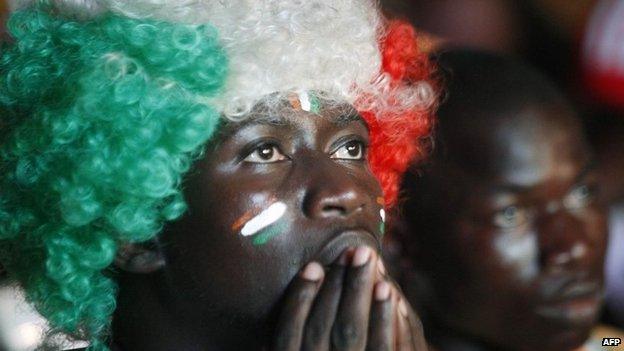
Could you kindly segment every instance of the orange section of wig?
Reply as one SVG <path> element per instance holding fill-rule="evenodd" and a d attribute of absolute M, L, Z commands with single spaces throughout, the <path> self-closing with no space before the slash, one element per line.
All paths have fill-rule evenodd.
<path fill-rule="evenodd" d="M 359 111 L 368 124 L 370 135 L 370 144 L 368 157 L 371 168 L 381 185 L 384 195 L 386 207 L 392 208 L 398 200 L 400 184 L 403 174 L 412 162 L 418 162 L 426 156 L 426 148 L 422 140 L 430 134 L 433 123 L 433 111 L 435 104 L 426 107 L 418 106 L 399 114 L 379 112 L 377 115 L 369 111 Z M 435 87 L 432 80 L 433 67 L 426 53 L 419 50 L 416 31 L 411 25 L 403 21 L 395 20 L 388 23 L 387 31 L 381 43 L 383 70 L 389 74 L 395 87 L 412 85 L 417 82 L 427 81 L 431 87 Z"/>

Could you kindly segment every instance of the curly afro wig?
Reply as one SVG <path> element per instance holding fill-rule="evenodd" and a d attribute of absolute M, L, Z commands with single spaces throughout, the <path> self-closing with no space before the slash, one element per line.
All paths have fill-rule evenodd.
<path fill-rule="evenodd" d="M 187 208 L 180 189 L 185 175 L 221 123 L 241 120 L 255 103 L 272 104 L 294 90 L 320 91 L 335 101 L 347 101 L 357 108 L 369 126 L 371 139 L 369 162 L 383 189 L 387 207 L 392 207 L 397 200 L 400 177 L 412 159 L 424 156 L 420 139 L 429 133 L 435 95 L 429 80 L 431 69 L 425 55 L 418 52 L 414 29 L 402 22 L 385 22 L 372 2 L 358 0 L 312 1 L 293 6 L 277 1 L 233 1 L 225 5 L 218 1 L 160 0 L 53 0 L 22 3 L 7 24 L 12 39 L 0 51 L 0 263 L 24 288 L 30 300 L 56 331 L 90 342 L 91 350 L 104 350 L 115 305 L 116 285 L 106 273 L 121 243 L 146 241 L 157 235 L 164 223 L 180 217 Z"/>

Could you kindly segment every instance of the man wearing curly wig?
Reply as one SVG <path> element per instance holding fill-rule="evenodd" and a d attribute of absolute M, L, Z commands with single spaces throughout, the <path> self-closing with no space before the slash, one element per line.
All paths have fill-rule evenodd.
<path fill-rule="evenodd" d="M 404 23 L 383 21 L 374 3 L 357 0 L 293 2 L 273 1 L 202 1 L 50 0 L 20 2 L 8 25 L 12 43 L 3 49 L 0 60 L 1 171 L 0 200 L 0 261 L 53 328 L 49 335 L 59 332 L 90 342 L 89 350 L 144 350 L 309 350 L 419 350 L 425 347 L 417 318 L 386 275 L 378 253 L 387 215 L 397 199 L 398 180 L 411 159 L 422 156 L 421 146 L 411 141 L 428 134 L 434 96 L 426 58 L 417 52 L 414 30 Z M 51 336 L 44 344 L 54 347 Z"/>

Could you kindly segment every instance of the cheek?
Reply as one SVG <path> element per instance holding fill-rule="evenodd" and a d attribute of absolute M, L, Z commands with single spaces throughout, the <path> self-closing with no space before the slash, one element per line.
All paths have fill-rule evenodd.
<path fill-rule="evenodd" d="M 539 274 L 539 245 L 536 232 L 532 231 L 521 233 L 501 233 L 495 236 L 493 243 L 493 248 L 499 259 L 500 264 L 511 273 L 510 277 L 519 282 L 527 283 L 536 278 Z"/>
<path fill-rule="evenodd" d="M 464 222 L 458 227 L 463 234 L 458 238 L 460 242 L 454 246 L 458 249 L 458 254 L 464 257 L 464 262 L 475 278 L 483 281 L 485 285 L 496 286 L 500 289 L 514 289 L 521 286 L 529 286 L 533 280 L 539 276 L 539 244 L 537 233 L 528 228 L 526 230 L 513 232 L 498 231 L 490 227 L 477 226 L 472 222 Z"/>
<path fill-rule="evenodd" d="M 205 201 L 200 208 L 189 208 L 189 214 L 167 231 L 166 237 L 168 268 L 175 278 L 175 282 L 193 300 L 204 301 L 225 311 L 229 309 L 243 315 L 264 316 L 277 300 L 299 267 L 292 268 L 291 259 L 295 254 L 288 241 L 280 238 L 291 229 L 291 216 L 287 205 L 268 192 L 247 193 L 244 197 L 222 192 L 217 201 Z"/>
<path fill-rule="evenodd" d="M 599 207 L 591 207 L 581 218 L 586 232 L 587 238 L 590 248 L 593 248 L 595 253 L 596 259 L 601 265 L 603 261 L 606 249 L 608 235 L 607 222 L 604 208 Z"/>

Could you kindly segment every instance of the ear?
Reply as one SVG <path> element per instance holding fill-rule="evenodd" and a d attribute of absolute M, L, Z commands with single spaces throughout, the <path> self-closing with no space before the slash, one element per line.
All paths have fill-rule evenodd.
<path fill-rule="evenodd" d="M 153 273 L 161 269 L 166 265 L 164 256 L 157 241 L 155 240 L 150 242 L 140 243 L 126 243 L 119 246 L 117 254 L 114 261 L 115 266 L 126 272 L 138 274 L 146 274 Z"/>

